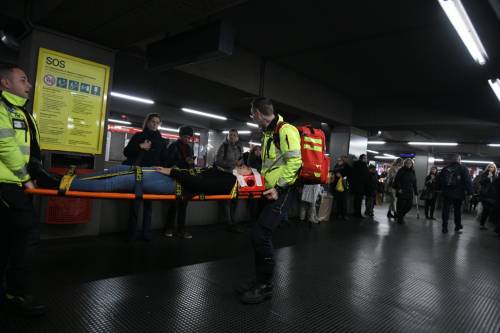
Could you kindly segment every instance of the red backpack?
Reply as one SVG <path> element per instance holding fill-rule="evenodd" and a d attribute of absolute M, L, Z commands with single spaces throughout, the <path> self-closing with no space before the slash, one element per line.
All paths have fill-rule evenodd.
<path fill-rule="evenodd" d="M 304 184 L 327 184 L 330 166 L 330 160 L 328 156 L 326 156 L 326 144 L 324 131 L 306 125 L 297 127 L 301 138 L 301 148 L 302 166 L 299 175 L 299 180 Z M 279 137 L 279 131 L 286 122 L 280 122 L 276 127 L 274 132 L 273 139 L 275 146 L 280 150 Z"/>

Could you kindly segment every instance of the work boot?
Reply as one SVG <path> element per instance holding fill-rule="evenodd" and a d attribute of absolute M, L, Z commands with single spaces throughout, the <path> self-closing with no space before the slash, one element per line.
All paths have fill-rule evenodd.
<path fill-rule="evenodd" d="M 169 238 L 173 238 L 174 234 L 172 229 L 167 229 L 164 234 L 164 236 Z"/>
<path fill-rule="evenodd" d="M 455 227 L 455 232 L 460 233 L 462 233 L 463 225 L 459 225 Z"/>
<path fill-rule="evenodd" d="M 5 294 L 5 298 L 4 298 L 7 309 L 11 310 L 20 314 L 28 316 L 37 316 L 44 315 L 47 311 L 47 307 L 39 302 L 32 296 L 30 295 L 16 296 L 8 294 Z"/>
<path fill-rule="evenodd" d="M 247 291 L 240 297 L 240 301 L 245 304 L 259 304 L 272 297 L 272 284 L 256 284 L 254 287 Z"/>
<path fill-rule="evenodd" d="M 255 278 L 251 278 L 242 282 L 237 286 L 234 289 L 237 294 L 241 296 L 242 295 L 246 292 L 250 290 L 256 285 L 256 281 Z"/>

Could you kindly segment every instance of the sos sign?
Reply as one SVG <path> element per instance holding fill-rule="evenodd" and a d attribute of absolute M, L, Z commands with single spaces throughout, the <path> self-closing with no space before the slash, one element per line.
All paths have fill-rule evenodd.
<path fill-rule="evenodd" d="M 65 62 L 66 61 L 51 57 L 46 57 L 46 64 L 49 65 L 62 68 L 65 68 Z"/>

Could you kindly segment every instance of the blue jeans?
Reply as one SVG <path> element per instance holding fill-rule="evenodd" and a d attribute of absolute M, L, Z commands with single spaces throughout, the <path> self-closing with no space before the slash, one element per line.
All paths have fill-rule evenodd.
<path fill-rule="evenodd" d="M 131 167 L 126 165 L 118 165 L 110 168 L 106 171 L 96 173 L 88 175 L 81 175 L 74 179 L 70 187 L 71 190 L 94 192 L 114 192 L 133 193 L 135 186 L 135 174 L 119 175 L 107 178 L 99 179 L 84 179 L 89 177 L 111 173 L 130 170 Z M 143 169 L 142 192 L 146 194 L 171 194 L 175 193 L 175 181 L 170 177 L 155 171 L 154 168 L 147 167 Z"/>

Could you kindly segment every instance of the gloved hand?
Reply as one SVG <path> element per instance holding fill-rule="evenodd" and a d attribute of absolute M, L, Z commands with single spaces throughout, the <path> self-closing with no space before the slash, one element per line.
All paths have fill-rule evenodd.
<path fill-rule="evenodd" d="M 61 176 L 56 174 L 52 174 L 43 168 L 41 161 L 35 158 L 30 158 L 28 165 L 28 172 L 31 178 L 37 182 L 37 186 L 45 188 L 58 188 L 60 182 Z"/>

